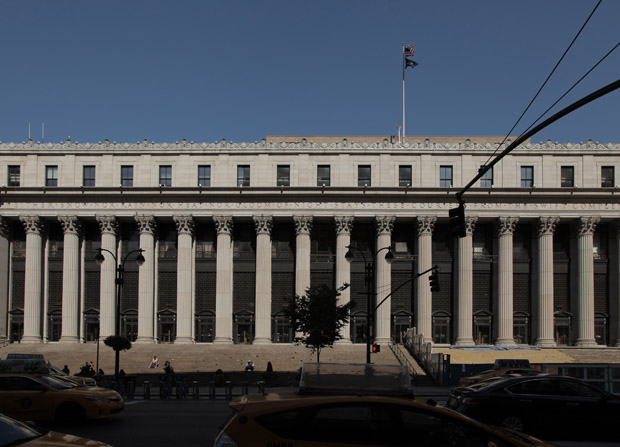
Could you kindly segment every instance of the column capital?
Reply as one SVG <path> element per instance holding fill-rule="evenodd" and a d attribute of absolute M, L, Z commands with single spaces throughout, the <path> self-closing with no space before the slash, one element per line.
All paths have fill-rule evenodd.
<path fill-rule="evenodd" d="M 335 216 L 334 218 L 336 229 L 336 234 L 344 233 L 350 235 L 352 230 L 354 220 L 353 216 Z"/>
<path fill-rule="evenodd" d="M 175 223 L 178 234 L 188 234 L 193 236 L 195 228 L 195 221 L 191 215 L 184 216 L 172 216 Z"/>
<path fill-rule="evenodd" d="M 466 234 L 469 236 L 473 235 L 478 218 L 477 216 L 470 216 L 472 217 L 467 217 L 465 218 L 466 228 Z"/>
<path fill-rule="evenodd" d="M 64 234 L 71 234 L 80 235 L 82 229 L 80 219 L 76 216 L 57 216 L 62 226 Z"/>
<path fill-rule="evenodd" d="M 271 232 L 273 224 L 273 220 L 272 216 L 266 216 L 263 215 L 259 216 L 253 216 L 253 220 L 255 225 L 255 228 L 257 235 L 262 234 L 266 234 L 271 235 Z"/>
<path fill-rule="evenodd" d="M 575 223 L 575 229 L 577 237 L 585 236 L 588 235 L 592 235 L 595 231 L 597 225 L 600 221 L 600 217 L 580 217 Z"/>
<path fill-rule="evenodd" d="M 4 216 L 0 216 L 0 236 L 9 237 L 11 234 L 11 228 L 8 221 Z"/>
<path fill-rule="evenodd" d="M 214 216 L 213 219 L 215 224 L 216 230 L 218 234 L 232 234 L 233 228 L 233 220 L 232 216 Z"/>
<path fill-rule="evenodd" d="M 386 234 L 391 235 L 394 226 L 395 216 L 376 216 L 375 221 L 376 226 L 377 234 Z"/>
<path fill-rule="evenodd" d="M 138 225 L 139 231 L 141 233 L 147 233 L 155 235 L 157 224 L 156 220 L 154 216 L 150 216 L 142 215 L 143 216 L 135 215 L 135 219 Z"/>
<path fill-rule="evenodd" d="M 556 226 L 559 221 L 559 217 L 540 217 L 537 221 L 538 236 L 540 237 L 546 235 L 553 235 Z"/>
<path fill-rule="evenodd" d="M 437 218 L 433 216 L 417 216 L 418 231 L 418 235 L 426 234 L 427 233 L 432 234 Z"/>
<path fill-rule="evenodd" d="M 37 216 L 19 216 L 20 221 L 23 223 L 26 233 L 31 233 L 36 234 L 43 235 L 46 229 L 45 224 L 41 218 Z"/>
<path fill-rule="evenodd" d="M 498 222 L 497 231 L 498 229 L 498 236 L 513 235 L 515 231 L 519 218 L 515 217 L 499 217 Z"/>
<path fill-rule="evenodd" d="M 311 231 L 313 222 L 312 216 L 293 216 L 295 225 L 296 235 L 306 234 L 309 235 Z"/>
<path fill-rule="evenodd" d="M 109 233 L 115 236 L 118 234 L 119 224 L 117 218 L 114 216 L 96 215 L 96 219 L 99 225 L 101 233 Z"/>

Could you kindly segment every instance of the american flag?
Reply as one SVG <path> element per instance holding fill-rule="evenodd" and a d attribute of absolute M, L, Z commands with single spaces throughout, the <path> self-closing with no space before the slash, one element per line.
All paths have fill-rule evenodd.
<path fill-rule="evenodd" d="M 409 56 L 413 56 L 414 54 L 413 44 L 411 44 L 406 47 L 405 47 L 404 51 L 404 55 L 405 57 Z"/>

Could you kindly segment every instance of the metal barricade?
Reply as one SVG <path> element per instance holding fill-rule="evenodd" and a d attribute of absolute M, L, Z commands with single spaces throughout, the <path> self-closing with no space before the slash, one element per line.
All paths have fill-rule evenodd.
<path fill-rule="evenodd" d="M 145 400 L 149 400 L 150 398 L 150 382 L 148 381 L 144 381 L 143 386 L 143 399 Z"/>
<path fill-rule="evenodd" d="M 200 395 L 199 384 L 198 386 L 198 381 L 193 381 L 192 391 L 192 395 L 193 399 L 199 399 Z"/>
<path fill-rule="evenodd" d="M 216 389 L 215 383 L 216 382 L 212 381 L 210 382 L 209 383 L 209 399 L 215 399 Z"/>
<path fill-rule="evenodd" d="M 225 390 L 225 394 L 227 399 L 232 399 L 232 385 L 231 381 L 226 381 Z"/>

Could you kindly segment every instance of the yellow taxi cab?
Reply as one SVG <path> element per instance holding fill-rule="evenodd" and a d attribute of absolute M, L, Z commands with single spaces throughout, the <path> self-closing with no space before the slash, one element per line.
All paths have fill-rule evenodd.
<path fill-rule="evenodd" d="M 44 373 L 26 359 L 20 369 L 19 364 L 7 365 L 5 361 L 0 361 L 0 412 L 18 419 L 39 421 L 55 419 L 67 423 L 76 422 L 86 419 L 94 419 L 105 418 L 120 412 L 124 409 L 124 400 L 117 392 L 106 388 L 81 386 L 68 380 Z"/>
<path fill-rule="evenodd" d="M 214 447 L 248 447 L 395 446 L 419 446 L 518 447 L 551 445 L 524 434 L 485 425 L 433 402 L 416 399 L 412 395 L 408 371 L 399 365 L 344 364 L 307 363 L 303 365 L 299 390 L 243 396 L 230 402 L 233 413 L 215 440 Z"/>
<path fill-rule="evenodd" d="M 69 434 L 56 432 L 43 429 L 22 422 L 4 415 L 0 414 L 0 446 L 46 447 L 111 447 L 109 444 Z"/>

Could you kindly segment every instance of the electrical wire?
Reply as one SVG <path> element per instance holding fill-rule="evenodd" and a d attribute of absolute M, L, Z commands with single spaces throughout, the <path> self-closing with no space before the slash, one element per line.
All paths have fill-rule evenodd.
<path fill-rule="evenodd" d="M 582 81 L 615 50 L 620 46 L 620 42 L 619 42 L 610 50 L 593 66 L 561 96 L 546 110 L 527 128 L 518 136 L 521 136 L 526 133 L 538 122 L 556 105 Z"/>
<path fill-rule="evenodd" d="M 528 105 L 504 138 L 501 143 L 498 144 L 498 146 L 493 153 L 487 160 L 485 163 L 485 166 L 488 162 L 497 152 L 505 142 L 534 102 L 548 82 L 560 64 L 583 30 L 603 0 L 599 0 L 597 4 L 594 8 L 569 45 L 550 73 Z"/>

